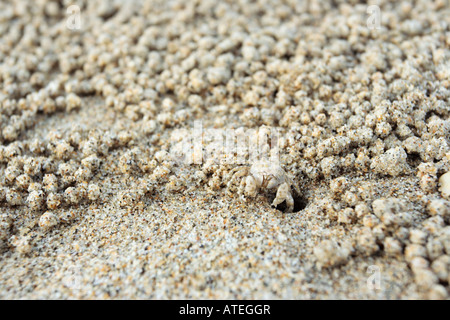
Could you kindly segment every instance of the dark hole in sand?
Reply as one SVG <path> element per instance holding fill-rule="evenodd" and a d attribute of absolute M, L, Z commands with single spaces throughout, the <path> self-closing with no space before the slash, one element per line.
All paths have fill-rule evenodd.
<path fill-rule="evenodd" d="M 293 213 L 299 212 L 300 211 L 306 208 L 307 204 L 307 200 L 304 198 L 298 195 L 293 194 L 294 202 L 294 206 Z M 286 213 L 287 208 L 286 201 L 284 201 L 274 208 L 284 213 Z M 271 196 L 270 202 L 272 202 L 274 200 L 275 196 Z"/>
<path fill-rule="evenodd" d="M 417 153 L 411 153 L 407 155 L 407 160 L 408 164 L 414 167 L 419 165 L 421 162 L 422 161 L 420 155 Z"/>

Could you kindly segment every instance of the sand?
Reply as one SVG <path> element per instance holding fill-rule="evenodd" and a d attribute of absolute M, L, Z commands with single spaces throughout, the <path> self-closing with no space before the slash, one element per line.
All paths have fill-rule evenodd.
<path fill-rule="evenodd" d="M 136 1 L 2 1 L 0 11 L 0 299 L 448 299 L 450 292 L 450 211 L 448 173 L 450 169 L 450 49 L 450 6 L 446 0 L 405 2 L 309 1 Z M 233 150 L 225 142 L 230 137 L 244 143 Z M 256 166 L 259 156 L 266 166 Z M 294 201 L 293 210 L 289 210 L 290 196 Z M 199 125 L 203 139 L 198 140 Z"/>

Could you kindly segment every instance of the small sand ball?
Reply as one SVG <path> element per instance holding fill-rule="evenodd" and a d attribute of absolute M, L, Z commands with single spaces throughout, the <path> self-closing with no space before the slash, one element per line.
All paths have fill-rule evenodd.
<path fill-rule="evenodd" d="M 155 180 L 161 180 L 166 178 L 167 177 L 171 170 L 165 166 L 163 165 L 161 165 L 156 168 L 153 173 L 152 176 Z"/>
<path fill-rule="evenodd" d="M 40 210 L 42 208 L 44 200 L 44 193 L 41 191 L 36 190 L 31 192 L 30 192 L 27 198 L 28 207 L 33 210 L 36 211 Z"/>
<path fill-rule="evenodd" d="M 247 91 L 243 98 L 243 102 L 248 106 L 254 106 L 258 104 L 259 97 L 257 93 L 253 91 Z"/>
<path fill-rule="evenodd" d="M 155 187 L 150 179 L 142 179 L 139 184 L 139 194 L 140 192 L 143 196 L 144 195 L 148 193 L 152 193 L 153 192 Z"/>
<path fill-rule="evenodd" d="M 430 202 L 427 207 L 428 211 L 429 214 L 433 216 L 438 215 L 444 217 L 449 217 L 450 215 L 450 202 L 445 200 L 439 199 L 435 199 L 431 201 Z"/>
<path fill-rule="evenodd" d="M 29 240 L 27 237 L 21 237 L 23 238 L 13 240 L 12 243 L 15 247 L 15 250 L 20 253 L 22 254 L 26 254 L 30 252 L 32 250 L 32 246 L 30 245 Z"/>
<path fill-rule="evenodd" d="M 199 184 L 204 182 L 205 180 L 206 182 L 207 177 L 205 173 L 203 171 L 197 170 L 194 174 L 194 180 Z"/>
<path fill-rule="evenodd" d="M 450 273 L 450 256 L 448 255 L 441 255 L 441 256 L 434 260 L 431 265 L 431 268 L 436 275 L 439 279 L 441 281 L 447 281 L 449 277 Z"/>
<path fill-rule="evenodd" d="M 353 209 L 351 208 L 347 208 L 343 210 L 341 210 L 338 214 L 338 222 L 344 224 L 350 224 L 354 222 L 355 218 L 355 213 Z"/>
<path fill-rule="evenodd" d="M 170 158 L 170 156 L 167 151 L 163 150 L 162 150 L 155 152 L 155 159 L 160 163 L 161 163 L 165 160 Z"/>
<path fill-rule="evenodd" d="M 434 273 L 431 270 L 427 269 L 419 269 L 414 272 L 415 280 L 416 284 L 425 289 L 430 289 L 433 285 L 438 283 L 438 279 Z"/>
<path fill-rule="evenodd" d="M 426 174 L 420 179 L 420 186 L 423 191 L 427 193 L 430 193 L 435 191 L 437 183 L 435 177 L 430 175 Z"/>
<path fill-rule="evenodd" d="M 391 237 L 387 237 L 384 241 L 384 249 L 386 253 L 392 256 L 396 256 L 401 254 L 403 249 L 402 246 L 401 242 L 396 239 Z"/>
<path fill-rule="evenodd" d="M 16 156 L 18 156 L 22 154 L 22 148 L 20 144 L 16 143 L 12 143 L 5 147 L 3 152 L 2 153 L 2 157 L 10 158 L 10 159 Z"/>
<path fill-rule="evenodd" d="M 57 143 L 55 150 L 55 155 L 56 155 L 58 159 L 68 159 L 72 153 L 73 153 L 74 149 L 70 144 L 65 141 L 60 141 L 62 142 Z"/>
<path fill-rule="evenodd" d="M 442 217 L 440 216 L 433 216 L 423 221 L 422 225 L 424 229 L 425 230 L 432 234 L 436 234 L 440 232 L 441 232 L 441 230 L 445 225 L 445 223 Z"/>
<path fill-rule="evenodd" d="M 405 172 L 409 167 L 406 161 L 407 159 L 407 155 L 403 148 L 399 147 L 395 147 L 390 149 L 380 156 L 375 157 L 372 162 L 371 167 L 375 172 L 382 174 L 388 174 L 392 176 L 397 176 Z"/>
<path fill-rule="evenodd" d="M 378 224 L 380 220 L 374 215 L 372 214 L 368 214 L 363 217 L 362 222 L 364 226 L 369 228 L 373 228 Z"/>
<path fill-rule="evenodd" d="M 23 175 L 19 175 L 16 179 L 16 184 L 19 189 L 23 190 L 27 190 L 29 186 L 32 181 L 30 176 L 26 174 L 21 174 Z"/>
<path fill-rule="evenodd" d="M 391 125 L 389 123 L 385 122 L 380 122 L 376 124 L 375 132 L 376 134 L 381 137 L 385 137 L 389 135 L 392 129 Z"/>
<path fill-rule="evenodd" d="M 5 180 L 10 183 L 14 181 L 14 179 L 20 175 L 21 171 L 15 166 L 9 166 L 5 169 L 4 174 Z"/>
<path fill-rule="evenodd" d="M 445 300 L 448 298 L 448 294 L 446 289 L 443 285 L 439 284 L 434 284 L 430 289 L 428 293 L 428 298 L 431 300 Z"/>
<path fill-rule="evenodd" d="M 64 194 L 66 202 L 70 204 L 77 204 L 79 203 L 81 199 L 78 189 L 74 187 L 70 187 L 65 190 Z"/>
<path fill-rule="evenodd" d="M 373 235 L 376 237 L 377 242 L 380 242 L 384 240 L 386 236 L 387 232 L 387 226 L 385 225 L 386 224 L 380 223 L 376 225 L 372 230 Z"/>
<path fill-rule="evenodd" d="M 4 187 L 0 184 L 0 202 L 1 202 L 5 201 L 6 197 L 7 189 L 8 188 Z"/>
<path fill-rule="evenodd" d="M 363 202 L 359 202 L 355 207 L 355 212 L 358 219 L 362 218 L 370 213 L 370 210 L 367 204 Z"/>
<path fill-rule="evenodd" d="M 89 169 L 84 167 L 80 167 L 74 174 L 76 181 L 81 182 L 88 182 L 90 179 L 92 175 L 92 171 Z"/>
<path fill-rule="evenodd" d="M 342 193 L 347 189 L 348 185 L 348 179 L 344 177 L 339 177 L 330 181 L 330 187 L 333 192 L 333 193 L 338 194 Z"/>
<path fill-rule="evenodd" d="M 426 246 L 428 257 L 432 260 L 434 260 L 441 256 L 444 252 L 444 248 L 442 243 L 441 243 L 440 239 L 436 238 L 430 238 L 427 243 Z"/>
<path fill-rule="evenodd" d="M 133 137 L 133 133 L 127 130 L 123 130 L 119 132 L 117 138 L 118 138 L 118 142 L 123 146 L 127 144 L 131 141 L 132 141 Z"/>
<path fill-rule="evenodd" d="M 53 210 L 58 208 L 61 204 L 61 196 L 57 194 L 53 193 L 50 193 L 47 197 L 47 206 L 48 208 Z"/>
<path fill-rule="evenodd" d="M 217 85 L 221 83 L 226 83 L 230 77 L 231 75 L 230 71 L 226 68 L 222 67 L 213 67 L 209 69 L 207 74 L 207 78 L 210 83 L 214 85 Z"/>
<path fill-rule="evenodd" d="M 422 257 L 415 257 L 411 259 L 410 266 L 413 272 L 415 272 L 418 270 L 423 269 L 427 269 L 429 266 L 429 261 Z"/>
<path fill-rule="evenodd" d="M 316 257 L 320 266 L 325 268 L 330 267 L 341 265 L 347 262 L 350 253 L 348 249 L 340 247 L 336 242 L 330 240 L 326 240 L 322 242 L 318 246 L 314 248 L 314 254 Z"/>
<path fill-rule="evenodd" d="M 73 93 L 69 93 L 66 97 L 66 105 L 67 111 L 69 111 L 80 108 L 82 102 L 80 97 Z"/>
<path fill-rule="evenodd" d="M 342 200 L 350 206 L 355 206 L 358 202 L 359 201 L 358 197 L 356 193 L 348 190 L 348 192 L 347 190 L 342 198 Z"/>
<path fill-rule="evenodd" d="M 58 173 L 63 176 L 69 176 L 73 174 L 74 172 L 74 167 L 69 163 L 61 163 L 58 168 Z"/>
<path fill-rule="evenodd" d="M 82 160 L 82 165 L 91 170 L 96 170 L 99 168 L 101 160 L 95 155 L 90 155 Z"/>
<path fill-rule="evenodd" d="M 396 214 L 400 212 L 405 210 L 405 207 L 404 202 L 399 199 L 395 198 L 388 198 L 386 199 L 382 198 L 373 201 L 372 206 L 375 215 L 380 219 L 382 219 L 383 215 L 387 213 L 391 213 Z"/>
<path fill-rule="evenodd" d="M 80 182 L 77 186 L 76 188 L 78 193 L 79 198 L 82 199 L 83 199 L 87 198 L 87 194 L 88 184 L 87 182 Z"/>
<path fill-rule="evenodd" d="M 0 223 L 2 226 L 6 226 L 6 228 L 9 228 L 11 225 L 13 221 L 12 217 L 10 215 L 6 214 L 0 214 Z"/>
<path fill-rule="evenodd" d="M 331 156 L 323 159 L 322 160 L 320 163 L 321 168 L 323 173 L 325 177 L 329 177 L 337 173 L 339 166 L 338 162 L 339 160 L 335 157 Z"/>
<path fill-rule="evenodd" d="M 9 234 L 9 231 L 12 224 L 12 219 L 9 215 L 5 214 L 1 214 L 0 217 L 0 240 L 6 239 Z"/>
<path fill-rule="evenodd" d="M 53 174 L 45 174 L 43 180 L 44 188 L 46 192 L 56 192 L 58 188 L 58 181 L 57 177 Z"/>
<path fill-rule="evenodd" d="M 20 133 L 20 131 L 16 127 L 9 125 L 7 126 L 5 126 L 2 132 L 4 138 L 9 141 L 13 141 L 17 139 Z"/>
<path fill-rule="evenodd" d="M 95 154 L 99 151 L 99 141 L 95 137 L 91 137 L 87 140 L 82 142 L 82 149 L 83 155 L 87 157 L 88 156 Z"/>
<path fill-rule="evenodd" d="M 47 230 L 51 229 L 53 227 L 58 224 L 58 220 L 57 218 L 52 212 L 48 211 L 47 211 L 40 217 L 39 221 L 39 225 L 42 229 Z"/>
<path fill-rule="evenodd" d="M 405 249 L 405 259 L 410 262 L 411 262 L 414 257 L 425 257 L 427 256 L 427 252 L 424 246 L 417 244 L 409 244 Z"/>
<path fill-rule="evenodd" d="M 77 218 L 77 217 L 79 213 L 77 210 L 65 210 L 61 212 L 59 217 L 61 222 L 67 223 L 72 221 Z"/>
<path fill-rule="evenodd" d="M 450 199 L 450 172 L 448 172 L 444 174 L 439 178 L 439 183 L 440 187 L 439 190 L 444 198 L 449 199 Z"/>
<path fill-rule="evenodd" d="M 359 252 L 366 256 L 370 256 L 377 252 L 379 250 L 379 246 L 377 244 L 375 235 L 369 230 L 363 230 L 357 237 L 357 244 Z"/>
<path fill-rule="evenodd" d="M 28 192 L 37 191 L 42 191 L 42 184 L 36 182 L 32 182 L 32 184 L 31 182 L 28 188 Z"/>
<path fill-rule="evenodd" d="M 90 183 L 88 187 L 87 195 L 90 200 L 94 201 L 98 199 L 101 193 L 101 191 L 98 185 L 91 183 Z"/>
<path fill-rule="evenodd" d="M 423 245 L 425 244 L 427 240 L 428 234 L 422 230 L 416 229 L 411 229 L 410 232 L 409 238 L 411 242 L 415 244 L 419 244 Z"/>

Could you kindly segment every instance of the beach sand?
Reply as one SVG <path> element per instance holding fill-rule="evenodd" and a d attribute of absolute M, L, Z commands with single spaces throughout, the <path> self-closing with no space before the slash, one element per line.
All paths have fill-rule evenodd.
<path fill-rule="evenodd" d="M 448 299 L 450 291 L 450 206 L 448 174 L 450 167 L 450 6 L 447 0 L 391 1 L 241 1 L 12 1 L 0 2 L 0 299 Z M 263 156 L 277 151 L 276 163 L 270 162 L 267 171 L 258 171 L 249 149 L 253 145 Z M 286 200 L 276 207 L 271 205 L 284 182 L 287 186 L 281 197 L 295 199 L 292 213 Z M 202 159 L 194 151 L 197 124 L 203 129 Z M 243 149 L 227 150 L 224 141 L 231 136 L 233 140 L 245 137 Z M 245 160 L 238 162 L 235 156 L 240 151 Z"/>

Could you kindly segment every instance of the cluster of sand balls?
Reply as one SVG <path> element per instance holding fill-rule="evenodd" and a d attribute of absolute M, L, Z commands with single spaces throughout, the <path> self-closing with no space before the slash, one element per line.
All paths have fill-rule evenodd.
<path fill-rule="evenodd" d="M 354 228 L 354 240 L 341 244 L 329 238 L 313 251 L 321 267 L 337 267 L 357 254 L 369 256 L 381 252 L 387 255 L 404 257 L 413 271 L 416 282 L 434 297 L 448 297 L 450 250 L 448 172 L 450 168 L 450 60 L 448 24 L 444 22 L 449 10 L 444 1 L 419 1 L 413 6 L 406 2 L 394 3 L 379 1 L 383 14 L 381 30 L 369 30 L 366 25 L 366 5 L 337 1 L 340 10 L 333 10 L 333 1 L 240 1 L 233 3 L 206 0 L 198 2 L 166 1 L 135 2 L 131 5 L 105 1 L 80 1 L 82 30 L 69 30 L 65 24 L 67 1 L 15 1 L 13 5 L 0 3 L 2 40 L 0 50 L 0 204 L 12 208 L 20 208 L 39 213 L 38 224 L 44 232 L 60 223 L 73 221 L 79 204 L 98 201 L 102 192 L 99 182 L 106 175 L 121 175 L 130 181 L 137 177 L 133 188 L 119 191 L 115 197 L 118 207 L 132 207 L 147 193 L 178 193 L 194 188 L 220 192 L 231 179 L 232 165 L 209 162 L 187 168 L 176 164 L 170 156 L 171 134 L 176 128 L 191 128 L 194 119 L 202 119 L 205 127 L 281 128 L 281 163 L 301 187 L 324 181 L 330 186 L 328 195 L 319 208 L 338 223 Z M 56 114 L 77 113 L 94 97 L 131 123 L 129 130 L 85 131 L 74 128 L 65 132 L 51 131 L 47 137 L 31 139 L 25 134 L 39 122 Z M 421 199 L 377 198 L 373 191 L 377 179 L 412 177 L 421 190 Z M 12 225 L 20 223 L 20 214 L 1 211 L 0 240 L 26 253 L 30 249 L 26 239 L 15 236 Z M 112 162 L 110 152 L 119 149 L 119 157 Z M 368 181 L 355 183 L 354 177 L 365 177 Z M 430 9 L 443 19 L 429 15 Z M 113 163 L 112 170 L 102 165 Z"/>

